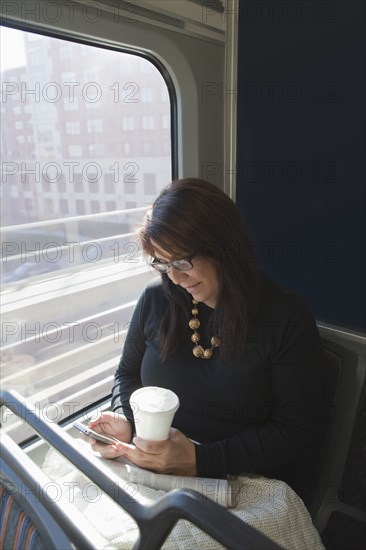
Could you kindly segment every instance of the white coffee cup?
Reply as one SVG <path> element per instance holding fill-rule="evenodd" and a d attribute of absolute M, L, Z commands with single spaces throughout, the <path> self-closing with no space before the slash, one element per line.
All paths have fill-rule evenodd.
<path fill-rule="evenodd" d="M 134 416 L 136 435 L 144 440 L 153 441 L 160 441 L 168 439 L 169 435 L 169 431 L 175 414 L 179 407 L 179 400 L 177 395 L 171 390 L 154 386 L 148 386 L 139 389 L 132 393 L 130 399 L 130 403 Z"/>

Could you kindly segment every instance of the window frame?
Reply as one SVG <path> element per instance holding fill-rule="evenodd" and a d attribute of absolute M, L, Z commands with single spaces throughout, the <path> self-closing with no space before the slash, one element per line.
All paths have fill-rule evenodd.
<path fill-rule="evenodd" d="M 82 38 L 66 30 L 62 30 L 49 29 L 45 30 L 37 25 L 28 23 L 12 21 L 10 19 L 6 20 L 0 17 L 0 25 L 6 27 L 30 33 L 36 33 L 36 34 L 64 41 L 66 43 L 73 42 L 78 44 L 100 48 L 104 50 L 108 50 L 137 56 L 146 60 L 153 64 L 155 68 L 159 71 L 167 87 L 170 101 L 170 116 L 171 126 L 170 130 L 171 150 L 171 168 L 172 180 L 179 178 L 178 169 L 178 134 L 177 123 L 178 119 L 177 108 L 177 95 L 172 77 L 162 62 L 150 52 L 134 48 L 133 46 L 114 45 L 106 44 L 103 38 L 99 37 L 88 38 Z"/>
<path fill-rule="evenodd" d="M 66 36 L 61 33 L 34 28 L 24 24 L 8 24 L 8 22 L 1 21 L 1 25 L 6 27 L 11 28 L 28 33 L 35 33 L 39 35 L 64 41 L 67 45 L 69 43 L 80 44 L 93 47 L 98 47 L 105 51 L 108 50 L 137 56 L 151 63 L 159 72 L 165 82 L 170 99 L 170 109 L 171 115 L 176 112 L 176 96 L 171 78 L 166 78 L 167 74 L 166 70 L 162 75 L 161 65 L 152 57 L 134 49 L 126 48 L 109 47 L 102 43 L 100 43 L 96 40 L 82 40 L 74 36 Z M 170 156 L 170 167 L 172 178 L 177 177 L 177 159 L 173 156 L 173 151 L 177 151 L 177 147 L 174 147 L 172 140 L 172 152 Z M 101 214 L 103 210 L 100 206 L 99 201 L 91 198 L 92 210 L 92 214 Z M 27 445 L 33 441 L 36 436 L 30 436 L 26 434 L 20 440 L 21 445 Z M 78 124 L 78 120 L 66 121 L 73 136 L 75 128 Z M 31 196 L 25 199 L 28 205 L 27 208 L 31 208 L 33 199 Z M 68 418 L 67 416 L 60 419 L 60 423 L 66 422 Z M 131 208 L 136 208 L 136 203 L 130 203 Z M 93 184 L 89 182 L 85 185 L 90 188 Z M 57 195 L 62 195 L 58 187 Z M 47 198 L 47 192 L 43 192 L 46 200 Z M 171 122 L 172 128 L 174 127 L 173 119 Z M 94 194 L 95 190 L 88 189 Z M 15 431 L 15 437 L 19 438 Z M 79 132 L 75 133 L 80 133 L 81 129 L 79 127 Z M 122 185 L 120 191 L 123 192 Z M 117 353 L 120 353 L 120 348 Z M 52 200 L 52 198 L 47 199 Z"/>
<path fill-rule="evenodd" d="M 36 21 L 25 21 L 21 14 L 21 1 L 15 0 L 14 4 L 19 8 L 1 20 L 1 24 L 8 27 L 72 42 L 130 54 L 134 53 L 150 61 L 159 70 L 165 81 L 170 100 L 171 118 L 171 161 L 172 178 L 206 175 L 202 172 L 202 165 L 213 159 L 218 167 L 223 166 L 224 156 L 224 109 L 222 104 L 203 106 L 201 80 L 221 82 L 224 74 L 224 41 L 196 33 L 185 32 L 181 34 L 168 26 L 138 21 L 138 26 L 133 24 L 117 25 L 110 14 L 103 14 L 104 23 L 103 28 L 98 25 L 88 25 L 81 21 L 82 7 L 81 3 L 75 2 L 75 22 L 71 26 L 65 17 L 53 22 L 46 21 L 42 15 L 42 6 L 46 6 L 46 0 L 39 0 L 40 8 L 40 15 Z M 209 67 L 202 66 L 208 52 L 213 53 L 217 62 Z M 218 170 L 208 179 L 219 186 L 224 187 Z M 207 134 L 207 124 L 214 124 L 214 131 Z M 202 40 L 202 48 L 197 49 L 197 40 Z M 93 35 L 97 28 L 98 36 Z M 202 76 L 200 68 L 205 69 Z M 61 424 L 67 421 L 63 418 Z"/>

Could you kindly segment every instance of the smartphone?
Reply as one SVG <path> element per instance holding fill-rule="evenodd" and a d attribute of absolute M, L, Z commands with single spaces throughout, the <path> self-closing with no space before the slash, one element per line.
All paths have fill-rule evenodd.
<path fill-rule="evenodd" d="M 93 430 L 87 426 L 81 423 L 82 422 L 74 421 L 73 426 L 85 435 L 105 444 L 113 444 L 117 442 L 119 442 L 119 440 L 115 438 L 114 437 L 104 433 L 105 434 L 98 433 Z"/>

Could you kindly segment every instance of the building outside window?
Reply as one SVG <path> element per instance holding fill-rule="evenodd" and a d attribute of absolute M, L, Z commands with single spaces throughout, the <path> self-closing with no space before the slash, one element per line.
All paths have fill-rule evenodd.
<path fill-rule="evenodd" d="M 142 117 L 142 128 L 145 130 L 151 130 L 155 128 L 154 116 L 148 115 L 146 115 Z"/>
<path fill-rule="evenodd" d="M 151 195 L 155 195 L 156 193 L 156 177 L 154 173 L 145 173 L 143 176 L 144 193 Z"/>
<path fill-rule="evenodd" d="M 85 407 L 92 397 L 107 392 L 123 342 L 121 331 L 130 318 L 131 307 L 144 285 L 152 275 L 135 244 L 133 233 L 151 200 L 172 178 L 171 148 L 163 144 L 170 141 L 170 105 L 166 82 L 154 64 L 138 55 L 54 38 L 1 27 L 1 31 L 9 43 L 7 63 L 1 67 L 2 80 L 35 89 L 38 83 L 59 83 L 65 95 L 58 101 L 46 101 L 46 94 L 28 95 L 24 103 L 19 92 L 9 96 L 2 112 L 1 139 L 6 145 L 3 152 L 3 166 L 19 166 L 18 174 L 2 173 L 3 185 L 1 189 L 1 237 L 25 252 L 21 255 L 8 252 L 2 263 L 5 282 L 1 298 L 7 301 L 3 324 L 22 318 L 32 327 L 53 327 L 52 331 L 23 338 L 20 333 L 2 342 L 1 356 L 27 359 L 27 366 L 12 369 L 7 361 L 0 380 L 2 387 L 17 388 L 30 402 L 44 404 L 57 402 L 67 403 L 75 397 L 80 408 Z M 89 338 L 88 323 L 100 328 L 100 338 L 93 341 Z M 10 53 L 15 48 L 24 53 L 19 64 L 13 63 Z M 110 328 L 117 319 L 119 326 L 115 336 Z M 69 326 L 76 328 L 73 340 L 67 333 Z M 165 127 L 154 119 L 165 115 Z M 48 87 L 49 97 L 56 93 L 56 88 Z M 31 269 L 23 271 L 26 263 Z"/>
<path fill-rule="evenodd" d="M 134 130 L 135 128 L 135 118 L 131 116 L 124 116 L 122 119 L 122 129 L 125 131 Z"/>

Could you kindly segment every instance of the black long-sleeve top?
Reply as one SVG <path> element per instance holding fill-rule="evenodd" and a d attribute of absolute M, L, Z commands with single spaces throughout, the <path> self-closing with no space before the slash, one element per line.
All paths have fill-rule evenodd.
<path fill-rule="evenodd" d="M 196 459 L 197 475 L 207 477 L 223 477 L 229 474 L 256 473 L 286 481 L 309 504 L 316 484 L 316 467 L 319 444 L 319 411 L 323 381 L 323 357 L 315 321 L 302 297 L 277 287 L 263 277 L 261 302 L 256 317 L 248 329 L 245 349 L 239 359 L 226 361 L 220 359 L 217 348 L 211 359 L 196 358 L 192 353 L 191 328 L 179 335 L 179 346 L 176 352 L 165 361 L 160 360 L 157 333 L 160 321 L 167 306 L 160 279 L 156 279 L 146 287 L 135 308 L 122 355 L 115 377 L 112 404 L 113 411 L 122 412 L 134 423 L 128 400 L 132 392 L 142 386 L 159 386 L 173 390 L 179 396 L 180 406 L 172 424 L 187 436 L 201 444 L 196 446 Z M 213 310 L 201 302 L 199 306 L 200 332 L 203 337 Z M 209 336 L 201 343 L 205 347 L 209 347 Z"/>

